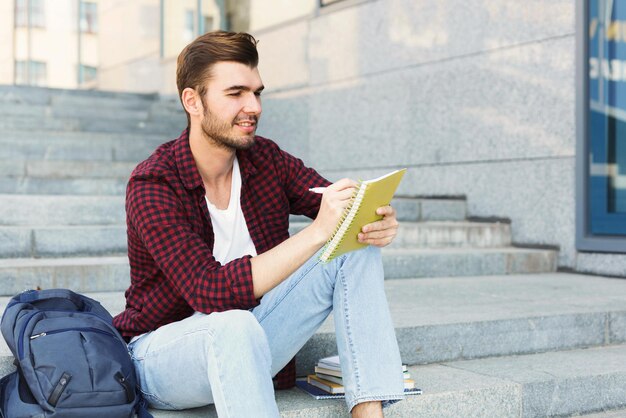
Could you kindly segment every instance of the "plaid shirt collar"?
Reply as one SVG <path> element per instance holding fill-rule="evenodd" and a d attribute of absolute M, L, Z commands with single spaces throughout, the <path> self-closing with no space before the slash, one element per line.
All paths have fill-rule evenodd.
<path fill-rule="evenodd" d="M 182 182 L 185 188 L 189 190 L 193 190 L 199 188 L 203 188 L 203 182 L 195 162 L 189 143 L 189 127 L 183 131 L 181 135 L 176 141 L 174 147 L 174 152 L 179 173 Z M 250 158 L 250 154 L 254 151 L 254 145 L 251 149 L 243 151 L 237 150 L 237 156 L 239 163 L 242 180 L 243 184 L 249 176 L 256 174 L 257 170 Z"/>

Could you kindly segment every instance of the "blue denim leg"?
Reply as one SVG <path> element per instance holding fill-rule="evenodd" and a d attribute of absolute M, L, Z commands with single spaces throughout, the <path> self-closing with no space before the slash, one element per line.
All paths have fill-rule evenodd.
<path fill-rule="evenodd" d="M 345 254 L 327 264 L 320 263 L 316 254 L 290 277 L 263 297 L 260 304 L 253 311 L 268 338 L 272 359 L 272 375 L 276 374 L 302 347 L 333 310 L 338 351 L 340 358 L 348 408 L 362 402 L 380 400 L 385 405 L 404 397 L 400 354 L 384 290 L 384 276 L 380 250 L 372 246 Z"/>
<path fill-rule="evenodd" d="M 151 407 L 162 409 L 188 409 L 214 403 L 219 417 L 263 417 L 274 418 L 279 416 L 275 400 L 270 371 L 271 359 L 268 343 L 264 332 L 253 315 L 249 311 L 233 310 L 207 315 L 197 313 L 181 321 L 169 324 L 133 340 L 129 345 L 137 374 L 140 388 Z"/>

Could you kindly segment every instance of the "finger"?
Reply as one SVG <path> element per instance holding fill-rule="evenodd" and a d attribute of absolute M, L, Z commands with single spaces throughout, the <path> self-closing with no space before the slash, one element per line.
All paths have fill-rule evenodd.
<path fill-rule="evenodd" d="M 351 179 L 347 178 L 344 178 L 327 187 L 329 188 L 326 189 L 336 190 L 337 191 L 347 189 L 353 189 L 357 187 L 358 183 L 355 181 Z"/>
<path fill-rule="evenodd" d="M 366 225 L 362 227 L 362 232 L 369 233 L 374 231 L 378 231 L 390 229 L 396 230 L 399 225 L 395 218 L 384 218 L 383 220 L 377 221 Z"/>
<path fill-rule="evenodd" d="M 386 238 L 372 239 L 367 239 L 359 240 L 360 243 L 379 247 L 383 247 L 388 245 L 393 241 L 393 237 L 384 237 Z"/>
<path fill-rule="evenodd" d="M 397 231 L 388 229 L 386 230 L 378 231 L 367 233 L 359 233 L 358 236 L 359 241 L 366 241 L 386 239 L 395 237 Z"/>
<path fill-rule="evenodd" d="M 379 215 L 388 216 L 395 215 L 395 209 L 389 205 L 385 206 L 383 206 L 378 208 L 375 212 Z"/>

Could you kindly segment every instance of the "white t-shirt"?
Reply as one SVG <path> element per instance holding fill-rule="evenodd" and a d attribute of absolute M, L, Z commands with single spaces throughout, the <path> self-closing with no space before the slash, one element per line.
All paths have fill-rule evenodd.
<path fill-rule="evenodd" d="M 233 166 L 230 200 L 227 209 L 221 210 L 216 207 L 205 197 L 211 218 L 214 235 L 214 242 L 213 255 L 218 262 L 223 265 L 235 259 L 240 258 L 245 255 L 257 256 L 257 252 L 249 233 L 247 226 L 240 204 L 241 182 L 241 176 L 237 158 L 235 158 Z"/>

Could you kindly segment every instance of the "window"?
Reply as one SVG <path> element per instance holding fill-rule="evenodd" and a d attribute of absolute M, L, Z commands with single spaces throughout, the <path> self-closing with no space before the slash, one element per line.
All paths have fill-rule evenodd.
<path fill-rule="evenodd" d="M 29 27 L 29 15 L 30 17 L 30 27 L 38 27 L 42 28 L 45 27 L 45 17 L 44 0 L 15 0 L 15 27 Z"/>
<path fill-rule="evenodd" d="M 97 4 L 92 2 L 83 1 L 81 0 L 79 5 L 80 21 L 80 28 L 81 32 L 86 33 L 97 33 L 98 29 L 97 10 Z"/>
<path fill-rule="evenodd" d="M 186 43 L 191 42 L 195 37 L 195 14 L 194 10 L 188 10 L 185 10 L 183 35 L 183 38 Z"/>
<path fill-rule="evenodd" d="M 93 81 L 97 79 L 97 67 L 90 66 L 81 64 L 78 68 L 78 84 L 87 83 Z"/>
<path fill-rule="evenodd" d="M 579 74 L 583 87 L 577 101 L 579 124 L 578 130 L 577 193 L 577 248 L 584 250 L 615 252 L 626 252 L 626 2 L 615 2 L 611 0 L 586 0 L 584 9 L 579 14 Z"/>
<path fill-rule="evenodd" d="M 23 85 L 46 86 L 47 84 L 47 67 L 46 63 L 37 61 L 15 61 L 15 84 Z"/>

